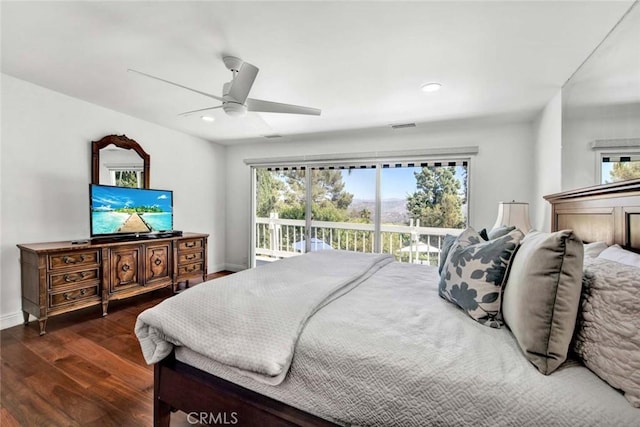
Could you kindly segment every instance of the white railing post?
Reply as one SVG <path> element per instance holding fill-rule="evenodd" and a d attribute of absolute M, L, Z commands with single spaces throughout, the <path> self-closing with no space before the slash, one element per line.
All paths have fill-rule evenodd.
<path fill-rule="evenodd" d="M 271 212 L 269 217 L 269 221 L 268 226 L 270 233 L 270 250 L 274 251 L 280 249 L 280 240 L 279 231 L 281 230 L 281 226 L 277 221 L 279 216 L 277 212 Z"/>

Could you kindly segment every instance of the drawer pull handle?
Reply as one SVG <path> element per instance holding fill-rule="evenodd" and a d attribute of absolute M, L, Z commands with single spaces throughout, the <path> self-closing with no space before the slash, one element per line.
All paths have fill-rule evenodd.
<path fill-rule="evenodd" d="M 72 296 L 72 295 L 68 293 L 64 293 L 63 296 L 65 300 L 69 301 L 79 298 L 76 296 Z M 84 296 L 86 293 L 86 289 L 81 289 L 79 294 L 81 295 L 79 296 Z"/>
<path fill-rule="evenodd" d="M 75 282 L 83 279 L 89 275 L 89 273 L 87 272 L 83 272 L 76 274 L 73 278 L 72 275 L 68 274 L 64 275 L 63 280 L 68 283 L 71 282 Z"/>
<path fill-rule="evenodd" d="M 191 260 L 196 258 L 196 254 L 190 254 L 192 255 L 188 255 L 185 257 L 187 260 Z"/>
<path fill-rule="evenodd" d="M 123 272 L 127 272 L 131 268 L 128 264 L 124 264 L 121 268 L 121 269 Z"/>
<path fill-rule="evenodd" d="M 196 246 L 196 242 L 186 242 L 184 247 L 191 248 Z"/>
<path fill-rule="evenodd" d="M 73 257 L 65 256 L 63 258 L 63 262 L 66 264 L 74 264 L 79 262 L 83 262 L 85 261 L 85 257 L 84 255 L 80 255 L 79 258 L 79 260 L 77 260 Z"/>
<path fill-rule="evenodd" d="M 188 272 L 190 272 L 198 269 L 198 266 L 196 265 L 194 265 L 188 268 L 187 269 Z"/>
<path fill-rule="evenodd" d="M 154 261 L 154 263 L 157 267 L 158 266 L 162 264 L 162 260 L 158 258 Z"/>

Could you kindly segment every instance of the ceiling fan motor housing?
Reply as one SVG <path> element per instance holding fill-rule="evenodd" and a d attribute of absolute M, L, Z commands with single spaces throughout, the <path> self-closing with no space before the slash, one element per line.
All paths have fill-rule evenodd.
<path fill-rule="evenodd" d="M 227 82 L 223 85 L 223 96 L 224 100 L 222 107 L 223 111 L 228 115 L 237 117 L 245 115 L 247 111 L 247 107 L 239 102 L 229 95 L 230 90 L 232 82 L 233 81 Z"/>
<path fill-rule="evenodd" d="M 232 81 L 230 81 L 223 84 L 223 97 L 226 99 L 230 97 L 229 94 L 231 86 Z"/>

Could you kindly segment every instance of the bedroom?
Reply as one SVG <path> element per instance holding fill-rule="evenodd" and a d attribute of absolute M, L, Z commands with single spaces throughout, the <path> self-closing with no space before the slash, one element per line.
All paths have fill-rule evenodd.
<path fill-rule="evenodd" d="M 90 142 L 110 134 L 124 134 L 137 140 L 152 155 L 151 188 L 172 188 L 176 194 L 175 228 L 209 233 L 209 272 L 244 269 L 249 265 L 250 177 L 243 159 L 450 147 L 479 146 L 479 153 L 472 161 L 470 225 L 480 228 L 493 225 L 500 200 L 529 201 L 533 227 L 550 230 L 550 211 L 542 195 L 596 184 L 594 154 L 586 143 L 598 139 L 638 138 L 637 119 L 626 122 L 621 133 L 607 135 L 608 126 L 592 126 L 572 148 L 561 133 L 562 86 L 633 4 L 629 1 L 530 5 L 517 2 L 458 4 L 434 31 L 455 41 L 444 56 L 459 48 L 464 71 L 462 77 L 435 76 L 457 82 L 458 95 L 475 94 L 473 99 L 463 97 L 437 106 L 481 103 L 465 114 L 424 118 L 406 109 L 403 98 L 396 98 L 394 84 L 403 79 L 404 70 L 396 70 L 387 55 L 398 46 L 392 32 L 379 34 L 362 23 L 356 29 L 378 43 L 369 47 L 359 34 L 348 33 L 350 44 L 341 45 L 340 34 L 309 50 L 297 43 L 285 44 L 287 31 L 276 32 L 252 48 L 260 34 L 238 40 L 224 39 L 262 22 L 259 15 L 275 22 L 286 22 L 286 14 L 277 8 L 249 4 L 221 15 L 235 24 L 218 17 L 198 20 L 198 11 L 176 13 L 173 21 L 162 14 L 155 19 L 150 5 L 124 4 L 107 14 L 103 4 L 58 6 L 2 4 L 3 35 L 2 124 L 2 298 L 0 315 L 3 329 L 22 323 L 17 243 L 88 238 L 87 184 L 90 180 Z M 205 138 L 189 133 L 217 135 L 215 125 L 189 122 L 175 116 L 182 111 L 207 106 L 207 100 L 132 77 L 125 69 L 135 67 L 217 93 L 228 75 L 217 55 L 228 46 L 260 68 L 261 98 L 321 107 L 324 114 L 339 123 L 344 103 L 367 113 L 361 120 L 379 120 L 372 125 L 307 134 L 299 128 L 277 142 L 260 137 L 238 141 L 212 136 Z M 374 13 L 369 4 L 351 5 L 352 10 L 341 12 L 344 20 L 330 20 L 338 11 L 318 4 L 313 12 L 298 11 L 295 30 L 303 32 L 305 24 L 322 36 L 332 26 L 343 30 L 361 14 L 376 23 L 391 25 L 391 18 L 407 18 L 406 5 L 377 5 L 384 10 Z M 353 85 L 372 83 L 353 70 L 362 56 L 366 66 L 384 67 L 383 85 L 360 89 L 357 96 L 384 90 L 383 95 L 375 95 L 369 106 L 358 103 L 337 81 Z M 496 111 L 494 102 L 500 101 L 484 94 L 508 84 L 517 85 L 522 67 L 535 67 L 534 84 L 510 97 L 509 110 Z M 527 24 L 523 30 L 498 19 L 468 30 L 474 16 L 491 8 L 508 7 Z M 438 50 L 419 39 L 407 38 L 398 51 L 404 66 L 416 60 L 418 48 Z M 105 87 L 115 83 L 124 84 L 103 103 L 78 95 L 97 83 Z M 502 50 L 488 51 L 485 47 L 503 37 L 486 29 L 494 22 L 516 39 Z M 266 117 L 280 133 L 279 126 L 315 126 L 310 119 L 293 116 L 281 119 Z M 74 37 L 74 43 L 54 45 L 56 38 L 40 29 L 61 22 L 66 30 L 60 37 Z M 344 102 L 318 102 L 304 91 L 315 86 Z M 426 77 L 421 75 L 407 96 L 424 104 L 432 101 L 417 89 Z M 486 69 L 488 55 L 521 66 Z M 182 22 L 197 22 L 200 33 L 180 32 Z M 157 100 L 155 115 L 137 119 L 135 108 L 141 113 Z M 393 131 L 388 124 L 416 121 L 417 127 Z M 489 83 L 491 87 L 464 87 L 464 79 L 474 79 L 478 73 L 477 83 Z M 16 27 L 31 29 L 23 44 L 10 45 L 22 36 Z M 175 47 L 168 58 L 161 49 L 164 43 Z M 75 65 L 73 55 L 85 55 L 88 61 Z M 124 39 L 130 56 L 119 58 Z M 446 81 L 437 97 L 445 97 L 450 86 Z M 278 66 L 272 52 L 289 60 Z M 429 59 L 420 58 L 422 70 L 429 71 Z M 297 67 L 288 84 L 287 66 Z M 513 34 L 528 34 L 530 45 Z M 242 25 L 242 13 L 255 17 Z M 327 55 L 314 62 L 318 50 Z M 416 20 L 406 29 L 424 25 Z M 142 26 L 143 37 L 137 38 L 137 27 Z M 74 76 L 74 83 L 60 77 L 65 75 Z M 168 21 L 173 31 L 161 31 Z M 319 35 L 310 31 L 305 42 Z M 214 69 L 218 77 L 209 83 Z M 293 32 L 293 22 L 284 26 Z M 427 3 L 411 7 L 430 7 Z"/>

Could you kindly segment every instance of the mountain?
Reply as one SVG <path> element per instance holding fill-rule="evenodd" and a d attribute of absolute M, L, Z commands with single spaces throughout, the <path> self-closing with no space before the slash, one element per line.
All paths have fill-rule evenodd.
<path fill-rule="evenodd" d="M 383 199 L 381 204 L 382 206 L 382 218 L 381 216 L 382 223 L 404 225 L 409 223 L 409 215 L 406 209 L 406 199 Z M 375 213 L 375 200 L 354 199 L 350 205 L 348 210 L 351 212 L 358 213 L 364 209 L 368 209 L 371 213 Z"/>

